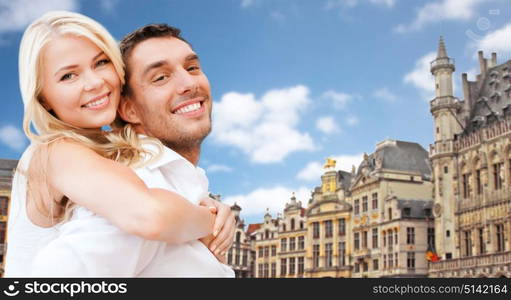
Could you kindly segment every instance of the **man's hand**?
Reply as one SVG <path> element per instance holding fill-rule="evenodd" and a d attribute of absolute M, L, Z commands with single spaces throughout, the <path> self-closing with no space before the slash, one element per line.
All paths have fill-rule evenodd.
<path fill-rule="evenodd" d="M 231 246 L 234 240 L 235 226 L 235 219 L 234 214 L 229 206 L 218 201 L 212 199 L 208 197 L 203 199 L 199 202 L 199 205 L 209 207 L 213 213 L 216 208 L 216 217 L 213 229 L 213 236 L 202 238 L 201 240 L 217 258 L 220 262 L 225 263 L 225 256 L 226 252 Z"/>

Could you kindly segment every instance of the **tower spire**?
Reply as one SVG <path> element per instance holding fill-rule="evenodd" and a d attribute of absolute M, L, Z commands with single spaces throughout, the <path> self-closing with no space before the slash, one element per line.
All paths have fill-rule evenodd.
<path fill-rule="evenodd" d="M 448 58 L 447 53 L 447 52 L 444 41 L 443 36 L 440 36 L 438 49 L 437 54 L 437 59 L 442 58 Z"/>

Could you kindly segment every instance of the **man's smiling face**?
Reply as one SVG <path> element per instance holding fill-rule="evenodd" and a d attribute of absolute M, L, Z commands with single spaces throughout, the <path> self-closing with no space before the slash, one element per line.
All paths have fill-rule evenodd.
<path fill-rule="evenodd" d="M 201 68 L 199 58 L 187 43 L 177 38 L 169 37 L 158 37 L 148 39 L 136 45 L 126 63 L 130 73 L 129 82 L 131 92 L 126 101 L 131 109 L 126 110 L 126 106 L 121 106 L 122 116 L 126 116 L 128 110 L 132 111 L 129 123 L 135 124 L 137 132 L 157 138 L 170 148 L 175 149 L 198 147 L 211 130 L 211 120 L 212 102 L 209 82 Z"/>

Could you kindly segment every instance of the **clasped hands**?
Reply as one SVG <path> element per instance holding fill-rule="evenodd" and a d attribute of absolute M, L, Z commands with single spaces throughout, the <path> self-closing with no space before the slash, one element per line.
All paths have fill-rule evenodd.
<path fill-rule="evenodd" d="M 200 206 L 204 206 L 210 209 L 211 213 L 216 214 L 216 216 L 213 228 L 213 233 L 203 238 L 199 239 L 215 256 L 221 263 L 226 263 L 226 253 L 233 243 L 236 226 L 235 218 L 230 206 L 215 200 L 208 197 L 202 199 L 199 203 Z"/>

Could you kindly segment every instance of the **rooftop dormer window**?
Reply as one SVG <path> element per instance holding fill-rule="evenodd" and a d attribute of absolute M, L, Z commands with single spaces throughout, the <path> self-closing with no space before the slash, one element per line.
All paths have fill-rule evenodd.
<path fill-rule="evenodd" d="M 403 216 L 406 217 L 410 217 L 411 215 L 411 208 L 409 207 L 405 207 L 403 210 Z"/>
<path fill-rule="evenodd" d="M 426 217 L 430 217 L 432 216 L 432 212 L 430 208 L 425 208 L 424 211 L 424 213 Z"/>

